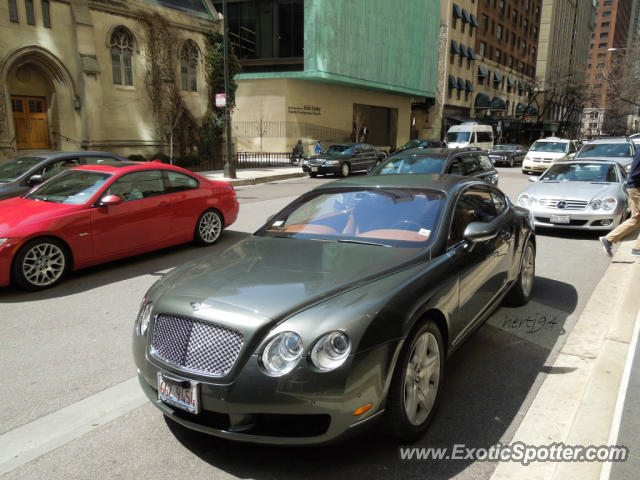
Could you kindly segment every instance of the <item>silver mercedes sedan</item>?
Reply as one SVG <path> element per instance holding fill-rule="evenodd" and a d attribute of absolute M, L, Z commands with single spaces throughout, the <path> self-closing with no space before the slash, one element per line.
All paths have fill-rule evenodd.
<path fill-rule="evenodd" d="M 608 161 L 579 161 L 575 160 L 555 163 L 539 177 L 530 177 L 529 181 L 536 182 L 523 191 L 518 198 L 518 204 L 529 209 L 533 214 L 536 226 L 575 229 L 598 230 L 611 230 L 629 216 L 628 197 L 625 184 L 627 176 L 622 166 L 614 160 Z"/>

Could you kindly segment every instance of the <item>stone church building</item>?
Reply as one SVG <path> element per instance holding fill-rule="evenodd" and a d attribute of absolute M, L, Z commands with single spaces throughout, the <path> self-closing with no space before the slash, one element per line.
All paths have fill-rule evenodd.
<path fill-rule="evenodd" d="M 146 51 L 148 39 L 144 20 L 146 16 L 157 13 L 170 24 L 178 39 L 175 46 L 176 81 L 185 106 L 197 120 L 207 111 L 208 95 L 203 56 L 206 50 L 205 33 L 213 30 L 222 31 L 222 23 L 209 0 L 0 0 L 0 161 L 18 155 L 41 150 L 104 150 L 125 155 L 138 154 L 148 156 L 163 149 L 164 141 L 156 123 L 147 87 L 148 71 Z"/>

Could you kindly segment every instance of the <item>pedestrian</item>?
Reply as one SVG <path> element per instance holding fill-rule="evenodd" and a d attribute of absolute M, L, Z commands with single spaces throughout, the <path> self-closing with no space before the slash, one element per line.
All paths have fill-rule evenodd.
<path fill-rule="evenodd" d="M 323 148 L 321 142 L 318 140 L 317 142 L 314 150 L 316 154 L 320 154 L 323 150 Z"/>
<path fill-rule="evenodd" d="M 360 132 L 360 141 L 361 143 L 365 143 L 367 141 L 369 130 L 368 131 L 368 126 L 365 124 L 364 124 Z"/>
<path fill-rule="evenodd" d="M 291 164 L 299 163 L 303 156 L 303 149 L 302 140 L 298 140 L 297 144 L 294 146 L 291 159 Z"/>
<path fill-rule="evenodd" d="M 619 225 L 605 236 L 599 237 L 605 252 L 610 257 L 612 257 L 612 248 L 613 244 L 619 242 L 629 234 L 640 227 L 640 150 L 638 150 L 634 156 L 632 161 L 631 170 L 627 180 L 627 190 L 631 211 L 631 217 Z M 632 255 L 640 255 L 640 234 L 634 244 L 631 251 Z"/>

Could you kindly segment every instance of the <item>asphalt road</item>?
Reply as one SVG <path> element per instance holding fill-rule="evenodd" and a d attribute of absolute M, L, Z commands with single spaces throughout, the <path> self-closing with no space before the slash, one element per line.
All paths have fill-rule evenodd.
<path fill-rule="evenodd" d="M 273 448 L 232 443 L 192 432 L 166 421 L 158 411 L 140 397 L 131 352 L 131 334 L 135 316 L 145 291 L 160 275 L 189 260 L 219 252 L 258 228 L 265 219 L 299 194 L 328 179 L 298 179 L 237 188 L 241 206 L 240 218 L 214 247 L 200 248 L 187 245 L 75 272 L 57 288 L 39 293 L 24 293 L 10 288 L 0 289 L 0 316 L 3 328 L 0 352 L 0 467 L 9 465 L 1 453 L 4 443 L 20 450 L 42 439 L 50 439 L 30 461 L 8 470 L 3 478 L 45 479 L 128 478 L 258 478 L 396 478 L 401 479 L 488 478 L 496 465 L 472 460 L 440 461 L 400 461 L 397 444 L 377 430 L 343 444 L 319 448 Z M 418 446 L 451 447 L 455 444 L 487 448 L 497 442 L 508 443 L 545 375 L 557 373 L 548 368 L 608 264 L 595 234 L 539 231 L 534 301 L 520 309 L 501 308 L 447 363 L 443 398 L 437 418 Z M 519 169 L 500 168 L 500 186 L 513 200 L 529 184 Z"/>

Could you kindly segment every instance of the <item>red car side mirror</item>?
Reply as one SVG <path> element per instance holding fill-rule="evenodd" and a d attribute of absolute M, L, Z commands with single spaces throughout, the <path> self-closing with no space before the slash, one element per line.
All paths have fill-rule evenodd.
<path fill-rule="evenodd" d="M 122 200 L 119 196 L 115 195 L 106 195 L 101 199 L 100 204 L 102 206 L 112 206 L 120 204 Z"/>

